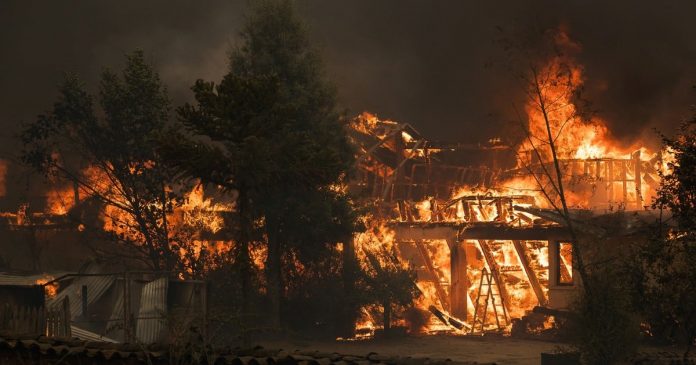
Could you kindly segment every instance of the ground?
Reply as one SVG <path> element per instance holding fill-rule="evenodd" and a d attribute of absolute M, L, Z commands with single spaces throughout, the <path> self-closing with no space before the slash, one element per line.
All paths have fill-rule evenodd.
<path fill-rule="evenodd" d="M 464 336 L 420 336 L 412 337 L 356 341 L 332 341 L 298 340 L 271 341 L 260 344 L 268 348 L 282 348 L 289 351 L 296 350 L 315 350 L 325 352 L 335 352 L 351 355 L 365 355 L 371 352 L 375 352 L 381 355 L 438 359 L 450 359 L 454 361 L 460 361 L 493 362 L 504 365 L 540 365 L 540 352 L 552 352 L 563 344 L 542 341 L 515 339 L 507 337 L 489 336 L 484 337 Z"/>

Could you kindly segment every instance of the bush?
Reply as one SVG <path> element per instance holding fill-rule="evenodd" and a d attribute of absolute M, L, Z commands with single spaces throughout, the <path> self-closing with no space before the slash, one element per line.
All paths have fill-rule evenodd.
<path fill-rule="evenodd" d="M 583 291 L 575 303 L 575 310 L 577 316 L 575 344 L 581 353 L 583 364 L 611 364 L 620 361 L 633 353 L 636 349 L 639 331 L 639 324 L 631 309 L 629 297 L 620 277 L 612 270 L 593 271 L 588 277 L 590 291 Z"/>

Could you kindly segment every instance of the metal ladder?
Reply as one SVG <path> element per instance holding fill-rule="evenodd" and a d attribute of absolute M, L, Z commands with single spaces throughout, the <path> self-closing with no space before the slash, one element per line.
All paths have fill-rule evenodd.
<path fill-rule="evenodd" d="M 475 333 L 478 326 L 480 332 L 484 332 L 487 316 L 488 318 L 488 308 L 490 302 L 498 330 L 501 330 L 509 324 L 508 319 L 507 312 L 502 302 L 500 291 L 493 278 L 493 274 L 484 268 L 481 274 L 479 289 L 476 302 L 471 330 L 471 334 Z M 496 290 L 492 290 L 495 285 Z M 501 327 L 501 322 L 505 323 Z"/>

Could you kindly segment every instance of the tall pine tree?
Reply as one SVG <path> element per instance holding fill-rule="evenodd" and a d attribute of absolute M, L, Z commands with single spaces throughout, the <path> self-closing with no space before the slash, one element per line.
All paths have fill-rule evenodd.
<path fill-rule="evenodd" d="M 356 220 L 351 201 L 342 191 L 342 181 L 354 159 L 354 152 L 349 142 L 337 108 L 335 91 L 325 79 L 319 57 L 310 44 L 306 30 L 289 0 L 261 0 L 253 4 L 253 10 L 240 34 L 241 44 L 231 52 L 228 72 L 218 85 L 200 80 L 193 87 L 196 103 L 179 108 L 179 115 L 193 137 L 182 137 L 164 147 L 168 154 L 190 176 L 214 183 L 235 192 L 240 224 L 237 240 L 238 264 L 249 266 L 248 246 L 252 231 L 262 222 L 268 250 L 265 269 L 271 324 L 279 327 L 283 294 L 283 264 L 293 260 L 301 260 L 303 265 L 309 265 L 335 250 L 336 243 L 350 239 L 356 227 Z"/>

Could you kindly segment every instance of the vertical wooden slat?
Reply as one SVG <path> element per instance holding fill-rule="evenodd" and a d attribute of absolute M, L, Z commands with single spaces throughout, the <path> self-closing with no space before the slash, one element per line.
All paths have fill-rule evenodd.
<path fill-rule="evenodd" d="M 457 318 L 468 321 L 468 303 L 469 293 L 468 266 L 464 243 L 458 242 L 456 238 L 452 238 L 447 240 L 450 251 L 450 276 L 450 304 L 451 314 Z"/>
<path fill-rule="evenodd" d="M 628 180 L 627 173 L 627 162 L 624 160 L 621 161 L 621 166 L 622 170 L 621 172 L 622 176 L 623 198 L 624 204 L 624 208 L 628 206 L 629 205 L 628 198 L 628 191 L 627 184 Z"/>
<path fill-rule="evenodd" d="M 609 199 L 610 203 L 614 203 L 615 199 L 614 188 L 614 178 L 615 180 L 614 171 L 614 167 L 613 160 L 609 160 L 605 163 L 607 163 L 607 181 L 609 184 Z"/>
<path fill-rule="evenodd" d="M 641 160 L 641 151 L 639 150 L 634 153 L 634 175 L 636 194 L 636 209 L 643 209 L 642 185 L 642 181 Z"/>
<path fill-rule="evenodd" d="M 67 296 L 63 299 L 62 306 L 62 323 L 61 336 L 69 337 L 71 333 L 70 326 L 71 319 L 71 315 L 69 297 Z"/>

